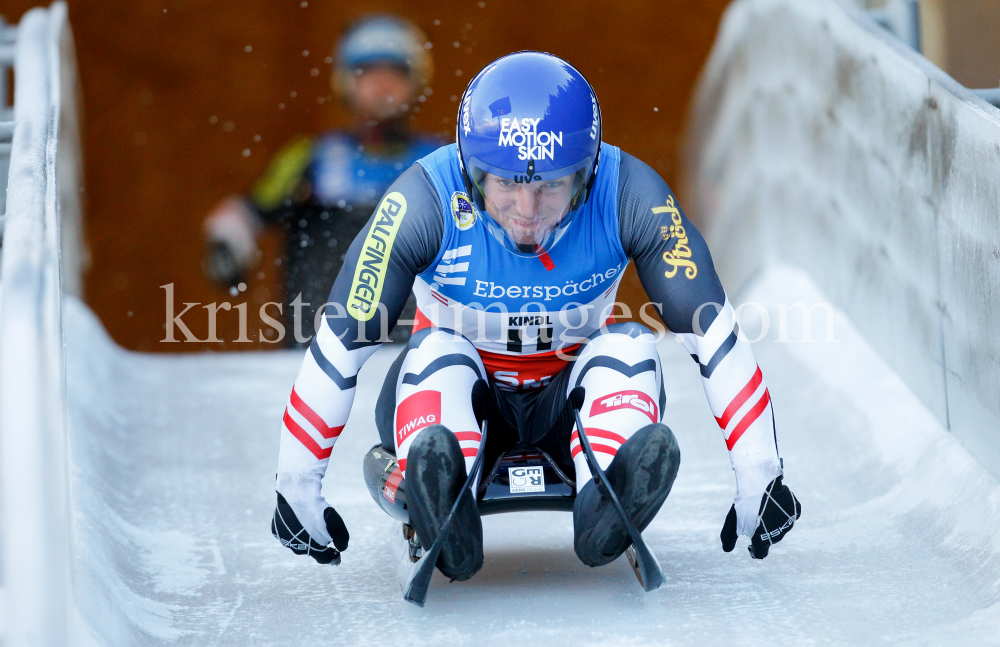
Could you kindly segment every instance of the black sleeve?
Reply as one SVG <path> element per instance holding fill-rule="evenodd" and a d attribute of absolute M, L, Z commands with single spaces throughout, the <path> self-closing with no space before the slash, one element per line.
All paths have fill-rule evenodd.
<path fill-rule="evenodd" d="M 352 243 L 331 291 L 325 317 L 329 326 L 348 350 L 384 341 L 402 312 L 416 276 L 428 268 L 439 252 L 443 236 L 443 215 L 436 191 L 420 165 L 415 163 L 389 186 L 368 222 Z"/>
<path fill-rule="evenodd" d="M 703 237 L 681 210 L 670 188 L 655 171 L 635 157 L 621 152 L 618 204 L 621 241 L 626 254 L 634 260 L 639 277 L 648 296 L 657 306 L 664 324 L 674 333 L 690 333 L 694 331 L 693 319 L 700 306 L 709 303 L 719 304 L 719 308 L 709 306 L 700 309 L 700 331 L 707 331 L 725 300 L 725 294 L 715 270 L 711 256 Z"/>

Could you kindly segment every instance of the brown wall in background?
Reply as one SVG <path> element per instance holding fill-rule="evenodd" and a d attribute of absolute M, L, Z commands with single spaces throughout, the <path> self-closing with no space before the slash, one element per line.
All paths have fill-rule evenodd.
<path fill-rule="evenodd" d="M 996 88 L 1000 83 L 1000 0 L 918 0 L 921 17 L 921 35 L 923 54 L 957 81 L 969 88 Z"/>
<path fill-rule="evenodd" d="M 263 343 L 159 343 L 164 336 L 165 292 L 160 286 L 173 282 L 178 313 L 182 302 L 249 302 L 251 339 L 257 339 L 259 305 L 279 298 L 276 267 L 268 261 L 260 266 L 265 278 L 254 278 L 246 292 L 235 297 L 211 285 L 201 273 L 203 217 L 223 195 L 246 190 L 278 147 L 294 135 L 347 125 L 347 116 L 330 95 L 328 58 L 339 33 L 353 19 L 373 11 L 398 13 L 417 23 L 432 42 L 437 71 L 432 93 L 412 125 L 453 139 L 457 99 L 472 76 L 493 58 L 520 49 L 540 49 L 562 56 L 579 68 L 596 87 L 605 120 L 605 139 L 646 161 L 672 185 L 678 184 L 682 129 L 693 85 L 713 41 L 726 0 L 701 0 L 520 2 L 488 0 L 333 2 L 325 0 L 250 0 L 211 2 L 188 0 L 68 0 L 82 85 L 86 220 L 92 263 L 86 282 L 86 300 L 119 345 L 145 351 L 271 348 Z M 219 338 L 230 341 L 237 337 L 237 312 L 219 312 Z M 196 306 L 183 318 L 196 336 L 206 338 L 207 312 Z M 1 0 L 0 11 L 12 23 L 35 2 Z M 633 304 L 645 301 L 634 274 L 620 294 Z M 276 253 L 280 243 L 274 234 L 261 243 L 267 255 Z"/>
<path fill-rule="evenodd" d="M 1000 0 L 948 0 L 945 7 L 947 49 L 945 70 L 958 81 L 969 88 L 995 88 L 1000 86 Z"/>

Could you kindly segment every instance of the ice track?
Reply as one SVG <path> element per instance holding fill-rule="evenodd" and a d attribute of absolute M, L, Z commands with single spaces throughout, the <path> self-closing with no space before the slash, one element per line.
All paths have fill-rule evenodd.
<path fill-rule="evenodd" d="M 774 333 L 755 346 L 773 398 L 787 481 L 803 502 L 804 517 L 764 562 L 750 560 L 743 537 L 733 554 L 722 553 L 718 535 L 736 489 L 725 447 L 705 400 L 696 366 L 670 337 L 661 344 L 668 399 L 664 420 L 679 437 L 683 462 L 672 494 L 645 534 L 667 577 L 665 586 L 644 595 L 624 558 L 598 570 L 582 566 L 573 553 L 571 514 L 525 513 L 485 517 L 485 567 L 468 583 L 449 583 L 437 572 L 423 610 L 403 601 L 389 561 L 389 519 L 372 503 L 362 480 L 361 457 L 378 439 L 371 420 L 378 387 L 397 348 L 382 348 L 363 369 L 354 412 L 334 452 L 324 490 L 351 530 L 351 543 L 340 567 L 321 566 L 282 547 L 269 533 L 280 415 L 302 356 L 292 352 L 158 356 L 124 352 L 110 341 L 93 315 L 76 301 L 67 301 L 66 321 L 75 562 L 76 644 L 127 645 L 528 645 L 717 645 L 1000 644 L 1000 485 L 949 435 L 837 312 L 834 343 L 773 343 Z M 773 267 L 733 302 L 823 301 L 806 275 L 788 267 Z"/>

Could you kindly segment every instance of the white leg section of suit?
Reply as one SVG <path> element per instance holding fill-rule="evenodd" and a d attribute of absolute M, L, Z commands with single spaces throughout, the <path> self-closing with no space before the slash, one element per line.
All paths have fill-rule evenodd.
<path fill-rule="evenodd" d="M 396 452 L 400 467 L 405 477 L 408 450 L 423 428 L 442 423 L 456 436 L 463 451 L 467 474 L 471 469 L 480 445 L 481 435 L 472 406 L 471 395 L 475 381 L 488 375 L 478 353 L 472 344 L 461 336 L 449 331 L 436 330 L 425 337 L 416 348 L 411 348 L 404 359 L 398 378 L 396 392 L 396 408 L 394 424 Z"/>
<path fill-rule="evenodd" d="M 702 336 L 691 333 L 677 335 L 677 339 L 701 366 L 704 389 L 710 406 L 726 440 L 737 483 L 737 495 L 734 501 L 738 521 L 737 534 L 751 536 L 756 528 L 758 510 L 767 485 L 781 473 L 769 393 L 751 346 L 737 324 L 734 310 L 727 299 L 711 326 Z"/>
<path fill-rule="evenodd" d="M 618 333 L 604 334 L 589 342 L 577 357 L 572 369 L 567 395 L 575 388 L 582 374 L 580 385 L 586 389 L 586 397 L 580 413 L 588 438 L 601 469 L 607 469 L 619 448 L 638 430 L 662 419 L 659 402 L 662 379 L 659 356 L 656 351 L 654 335 L 650 332 L 636 337 Z M 578 492 L 593 478 L 574 428 L 570 446 L 576 470 Z"/>

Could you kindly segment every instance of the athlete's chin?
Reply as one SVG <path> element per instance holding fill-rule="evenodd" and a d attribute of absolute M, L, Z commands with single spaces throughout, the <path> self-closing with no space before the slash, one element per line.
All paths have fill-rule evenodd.
<path fill-rule="evenodd" d="M 520 245 L 533 244 L 536 240 L 536 233 L 534 228 L 530 228 L 522 227 L 524 228 L 517 228 L 521 230 L 517 233 L 512 233 L 511 236 L 515 243 Z"/>

